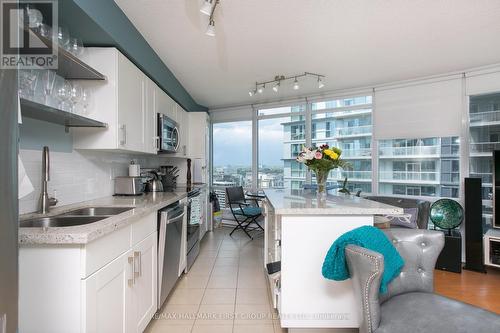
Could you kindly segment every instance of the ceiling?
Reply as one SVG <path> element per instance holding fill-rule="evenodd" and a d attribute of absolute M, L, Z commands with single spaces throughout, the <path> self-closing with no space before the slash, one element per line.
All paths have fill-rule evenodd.
<path fill-rule="evenodd" d="M 326 74 L 324 91 L 359 87 L 443 73 L 500 62 L 500 1 L 496 0 L 279 0 L 221 0 L 216 13 L 216 38 L 204 34 L 209 19 L 198 11 L 202 0 L 115 0 L 176 77 L 198 103 L 211 108 L 272 101 L 319 92 L 314 78 L 304 79 L 298 92 L 292 89 L 291 81 L 275 93 L 269 88 L 262 94 L 250 97 L 247 92 L 253 88 L 256 81 L 268 81 L 278 74 L 287 76 L 307 72 Z"/>

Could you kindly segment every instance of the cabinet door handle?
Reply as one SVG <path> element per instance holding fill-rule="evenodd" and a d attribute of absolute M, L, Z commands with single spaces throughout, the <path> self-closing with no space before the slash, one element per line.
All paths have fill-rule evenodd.
<path fill-rule="evenodd" d="M 122 139 L 120 141 L 120 145 L 126 145 L 127 139 L 126 129 L 126 125 L 125 124 L 122 124 L 121 126 L 120 124 L 120 128 L 122 133 Z"/>
<path fill-rule="evenodd" d="M 135 284 L 135 256 L 130 256 L 132 257 L 128 257 L 128 263 L 131 264 L 132 270 L 131 268 L 132 275 L 131 273 L 131 278 L 128 279 L 128 284 L 131 286 Z"/>
<path fill-rule="evenodd" d="M 160 149 L 160 138 L 161 137 L 158 136 L 154 137 L 155 145 L 156 152 L 157 151 L 161 150 Z"/>
<path fill-rule="evenodd" d="M 134 275 L 135 277 L 139 277 L 142 276 L 142 265 L 141 252 L 139 251 L 135 251 L 134 254 L 134 262 L 136 257 L 137 259 L 137 263 L 138 269 L 139 270 L 135 271 L 135 264 L 134 267 Z"/>

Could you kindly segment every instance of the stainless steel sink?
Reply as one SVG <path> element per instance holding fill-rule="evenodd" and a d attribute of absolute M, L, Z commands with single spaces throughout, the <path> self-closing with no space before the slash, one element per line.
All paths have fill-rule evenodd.
<path fill-rule="evenodd" d="M 126 211 L 133 209 L 135 207 L 88 207 L 79 209 L 77 209 L 57 216 L 110 216 L 117 215 Z"/>
<path fill-rule="evenodd" d="M 19 222 L 21 227 L 67 227 L 74 226 L 83 225 L 91 223 L 107 218 L 107 216 L 54 216 L 52 217 L 48 217 L 36 218 Z"/>

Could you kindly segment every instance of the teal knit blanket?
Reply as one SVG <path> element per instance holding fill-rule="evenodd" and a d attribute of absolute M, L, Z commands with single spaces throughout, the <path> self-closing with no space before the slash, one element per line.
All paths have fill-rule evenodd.
<path fill-rule="evenodd" d="M 345 256 L 344 248 L 348 245 L 356 245 L 382 254 L 384 258 L 384 270 L 381 281 L 380 288 L 381 293 L 387 292 L 387 286 L 400 272 L 404 265 L 404 261 L 396 249 L 389 240 L 384 233 L 377 228 L 370 226 L 363 226 L 352 230 L 344 234 L 334 241 L 325 258 L 322 268 L 322 273 L 325 278 L 337 281 L 343 281 L 350 277 Z"/>

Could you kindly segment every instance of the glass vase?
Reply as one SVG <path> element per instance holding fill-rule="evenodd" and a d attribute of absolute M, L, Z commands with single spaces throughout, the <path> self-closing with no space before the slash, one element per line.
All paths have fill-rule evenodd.
<path fill-rule="evenodd" d="M 327 193 L 327 187 L 326 189 L 328 175 L 330 170 L 315 170 L 317 185 L 317 195 L 319 199 L 326 199 Z"/>

